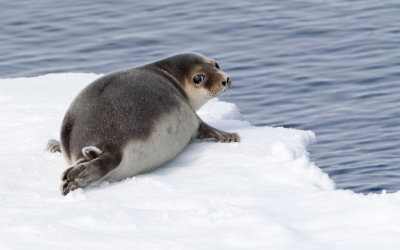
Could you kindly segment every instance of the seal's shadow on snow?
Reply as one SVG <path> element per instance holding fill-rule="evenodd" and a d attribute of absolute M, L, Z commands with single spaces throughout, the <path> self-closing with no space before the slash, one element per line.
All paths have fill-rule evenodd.
<path fill-rule="evenodd" d="M 209 139 L 205 140 L 192 140 L 188 145 L 183 152 L 182 152 L 174 159 L 160 168 L 145 174 L 151 174 L 155 175 L 160 176 L 171 174 L 176 171 L 180 171 L 183 168 L 188 168 L 193 165 L 197 165 L 198 160 L 203 156 L 205 151 L 210 148 L 211 144 L 216 144 L 225 145 L 225 143 L 219 143 L 213 139 Z"/>

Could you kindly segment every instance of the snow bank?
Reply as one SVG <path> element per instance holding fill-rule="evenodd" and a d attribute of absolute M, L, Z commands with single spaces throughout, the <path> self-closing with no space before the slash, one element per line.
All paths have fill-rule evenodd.
<path fill-rule="evenodd" d="M 199 111 L 199 115 L 212 125 L 225 130 L 237 131 L 241 136 L 243 142 L 228 144 L 209 142 L 194 142 L 175 160 L 159 170 L 112 184 L 107 183 L 84 190 L 77 190 L 65 197 L 61 196 L 59 189 L 61 173 L 67 166 L 60 154 L 51 154 L 44 151 L 48 138 L 59 138 L 60 123 L 69 104 L 84 86 L 99 76 L 92 74 L 52 74 L 32 78 L 0 79 L 0 167 L 0 249 L 400 249 L 400 193 L 375 195 L 363 195 L 344 190 L 335 190 L 333 181 L 310 161 L 306 147 L 315 141 L 313 132 L 281 128 L 263 127 L 254 127 L 244 120 L 234 104 L 213 100 Z"/>

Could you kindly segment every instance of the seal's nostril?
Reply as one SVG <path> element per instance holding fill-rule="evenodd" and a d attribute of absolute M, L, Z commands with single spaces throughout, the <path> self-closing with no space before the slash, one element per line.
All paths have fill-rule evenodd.
<path fill-rule="evenodd" d="M 225 86 L 228 84 L 230 84 L 230 79 L 231 78 L 227 77 L 227 80 L 222 82 L 222 85 Z"/>

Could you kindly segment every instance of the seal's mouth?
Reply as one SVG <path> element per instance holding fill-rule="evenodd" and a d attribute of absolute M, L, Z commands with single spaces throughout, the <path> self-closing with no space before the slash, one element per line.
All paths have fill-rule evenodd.
<path fill-rule="evenodd" d="M 226 87 L 225 87 L 220 94 L 221 94 L 225 92 L 229 89 L 230 89 L 230 85 Z"/>
<path fill-rule="evenodd" d="M 230 85 L 226 85 L 226 87 L 221 87 L 212 89 L 210 92 L 210 96 L 213 98 L 217 97 L 221 95 L 226 91 L 229 89 Z"/>

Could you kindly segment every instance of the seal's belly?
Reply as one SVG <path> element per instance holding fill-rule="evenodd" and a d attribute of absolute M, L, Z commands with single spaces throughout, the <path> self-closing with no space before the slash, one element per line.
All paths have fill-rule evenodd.
<path fill-rule="evenodd" d="M 123 150 L 123 157 L 121 162 L 118 167 L 103 179 L 107 181 L 116 181 L 139 174 L 151 171 L 162 166 L 177 156 L 187 145 L 198 129 L 200 121 L 194 111 L 188 105 L 181 105 L 180 107 L 168 114 L 164 114 L 156 123 L 149 137 L 144 140 L 139 140 L 129 141 L 125 146 Z"/>

